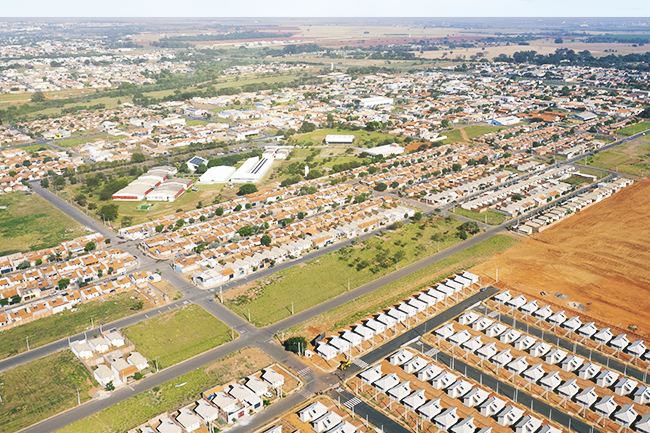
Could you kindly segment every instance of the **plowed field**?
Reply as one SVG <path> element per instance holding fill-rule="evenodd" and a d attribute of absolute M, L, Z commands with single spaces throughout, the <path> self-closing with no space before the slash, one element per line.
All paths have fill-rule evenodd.
<path fill-rule="evenodd" d="M 589 207 L 525 241 L 473 269 L 478 274 L 494 279 L 497 266 L 499 278 L 498 287 L 515 290 L 524 294 L 529 294 L 565 309 L 580 315 L 584 323 L 589 318 L 630 332 L 628 325 L 636 325 L 639 329 L 634 333 L 646 337 L 650 336 L 650 180 L 645 179 L 622 190 L 601 202 Z M 571 308 L 570 303 L 581 303 L 587 311 Z M 555 297 L 556 292 L 568 295 L 566 299 Z"/>

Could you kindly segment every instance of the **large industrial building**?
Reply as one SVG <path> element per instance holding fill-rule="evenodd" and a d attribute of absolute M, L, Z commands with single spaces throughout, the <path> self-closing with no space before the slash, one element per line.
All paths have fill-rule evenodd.
<path fill-rule="evenodd" d="M 164 182 L 171 176 L 177 173 L 176 167 L 164 166 L 162 167 L 156 167 L 151 169 L 130 183 L 129 185 L 113 194 L 113 200 L 124 201 L 141 201 L 156 187 L 160 185 Z"/>
<path fill-rule="evenodd" d="M 231 182 L 236 183 L 257 183 L 270 168 L 273 162 L 273 158 L 263 157 L 261 159 L 258 157 L 248 158 L 244 163 L 234 174 L 230 179 Z"/>
<path fill-rule="evenodd" d="M 395 143 L 391 144 L 385 145 L 369 149 L 364 151 L 372 156 L 383 155 L 381 156 L 385 157 L 392 155 L 398 155 L 404 153 L 404 148 Z"/>
<path fill-rule="evenodd" d="M 172 202 L 183 194 L 192 184 L 191 180 L 179 178 L 174 178 L 165 181 L 146 196 L 147 200 L 152 201 L 163 201 Z"/>
<path fill-rule="evenodd" d="M 393 98 L 389 98 L 380 96 L 373 96 L 375 97 L 363 98 L 360 99 L 359 105 L 364 108 L 374 108 L 378 106 L 382 106 L 393 105 Z"/>
<path fill-rule="evenodd" d="M 216 166 L 208 169 L 199 179 L 199 183 L 204 184 L 225 183 L 229 181 L 232 176 L 236 171 L 236 167 L 226 166 Z"/>

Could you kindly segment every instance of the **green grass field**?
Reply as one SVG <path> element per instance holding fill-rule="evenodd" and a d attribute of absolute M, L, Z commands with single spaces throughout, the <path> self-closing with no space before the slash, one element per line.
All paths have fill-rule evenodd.
<path fill-rule="evenodd" d="M 0 256 L 16 252 L 32 251 L 55 246 L 62 242 L 82 235 L 86 232 L 81 225 L 36 194 L 26 195 L 17 192 L 0 196 L 0 206 L 6 206 L 8 209 L 0 209 Z"/>
<path fill-rule="evenodd" d="M 260 350 L 248 348 L 230 355 L 154 388 L 139 394 L 90 416 L 58 430 L 59 433 L 104 433 L 125 432 L 164 412 L 172 412 L 200 398 L 202 392 L 214 386 L 227 383 L 232 380 L 247 376 L 274 362 Z M 175 386 L 183 383 L 187 383 L 181 387 Z"/>
<path fill-rule="evenodd" d="M 492 225 L 499 225 L 506 221 L 507 217 L 505 215 L 498 212 L 489 210 L 483 213 L 480 213 L 464 209 L 460 207 L 457 207 L 452 211 L 456 214 L 469 218 Z"/>
<path fill-rule="evenodd" d="M 616 133 L 620 135 L 628 136 L 640 133 L 650 129 L 650 122 L 640 122 L 635 124 L 628 126 L 617 131 Z"/>
<path fill-rule="evenodd" d="M 467 270 L 474 266 L 487 260 L 495 254 L 503 251 L 517 244 L 520 241 L 505 235 L 495 235 L 469 248 L 416 272 L 393 283 L 387 285 L 370 293 L 313 318 L 307 322 L 290 329 L 291 335 L 300 335 L 307 336 L 308 342 L 320 332 L 331 332 L 352 324 L 380 310 L 396 303 L 415 292 L 461 270 Z"/>
<path fill-rule="evenodd" d="M 154 360 L 158 357 L 158 368 L 166 368 L 218 346 L 232 339 L 231 329 L 201 307 L 196 305 L 191 305 L 141 322 L 123 330 L 125 334 L 135 345 L 138 351 L 150 360 L 150 365 L 154 365 Z"/>
<path fill-rule="evenodd" d="M 645 136 L 619 145 L 606 151 L 600 152 L 595 155 L 587 157 L 583 163 L 598 168 L 606 169 L 637 176 L 642 176 L 650 173 L 650 137 Z M 580 171 L 585 171 L 581 167 Z M 586 173 L 590 175 L 596 173 Z"/>
<path fill-rule="evenodd" d="M 372 144 L 374 146 L 387 139 L 394 140 L 396 136 L 375 131 L 371 132 L 365 131 L 365 130 L 353 131 L 338 129 L 329 129 L 318 129 L 312 132 L 303 134 L 298 134 L 293 137 L 299 144 L 312 144 L 321 145 L 327 135 L 354 135 L 355 139 L 353 143 L 350 147 L 367 147 Z"/>
<path fill-rule="evenodd" d="M 507 128 L 498 126 L 480 125 L 471 125 L 464 128 L 463 129 L 470 140 L 471 139 L 477 137 L 477 136 L 487 134 L 492 132 L 499 131 Z"/>
<path fill-rule="evenodd" d="M 211 122 L 200 120 L 190 120 L 186 122 L 187 127 L 188 126 L 192 126 L 205 125 L 210 123 Z"/>
<path fill-rule="evenodd" d="M 461 240 L 456 234 L 460 223 L 452 218 L 433 217 L 417 223 L 406 225 L 398 231 L 388 231 L 381 236 L 376 236 L 354 246 L 344 248 L 275 274 L 244 294 L 234 292 L 226 302 L 227 306 L 247 320 L 249 309 L 251 320 L 256 326 L 264 326 L 274 323 L 291 315 L 291 306 L 293 301 L 294 313 L 310 308 L 336 296 L 347 290 L 349 284 L 351 290 L 396 270 L 395 261 L 396 254 L 402 255 L 397 266 L 402 267 L 428 256 L 437 252 L 438 242 L 431 239 L 435 236 L 441 236 L 440 250 L 455 244 Z"/>
<path fill-rule="evenodd" d="M 97 301 L 78 305 L 76 312 L 67 311 L 31 322 L 17 327 L 2 331 L 0 341 L 0 360 L 26 351 L 26 339 L 28 336 L 31 349 L 47 344 L 83 331 L 91 326 L 91 317 L 95 327 L 101 322 L 108 323 L 137 312 L 136 307 L 139 301 L 137 298 L 131 299 L 132 293 L 121 293 L 101 301 Z"/>
<path fill-rule="evenodd" d="M 34 153 L 35 152 L 40 151 L 43 149 L 47 150 L 51 150 L 51 147 L 45 145 L 37 144 L 36 145 L 32 145 L 21 147 L 20 148 L 26 152 L 30 154 Z"/>
<path fill-rule="evenodd" d="M 0 393 L 2 400 L 0 407 L 0 432 L 15 432 L 24 428 L 77 405 L 77 388 L 80 388 L 79 395 L 82 403 L 91 398 L 90 391 L 97 386 L 88 369 L 74 356 L 70 350 L 65 350 L 14 368 L 0 374 Z"/>

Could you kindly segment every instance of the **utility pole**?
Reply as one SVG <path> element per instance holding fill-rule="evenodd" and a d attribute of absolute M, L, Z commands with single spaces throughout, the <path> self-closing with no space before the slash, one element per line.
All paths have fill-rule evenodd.
<path fill-rule="evenodd" d="M 80 395 L 79 393 L 80 389 L 78 388 L 76 389 L 77 393 L 78 401 L 78 405 L 80 405 Z"/>
<path fill-rule="evenodd" d="M 291 309 L 292 315 L 294 315 L 294 303 L 292 300 Z"/>
<path fill-rule="evenodd" d="M 30 351 L 29 340 L 28 342 L 28 337 L 26 337 L 27 349 L 29 351 Z"/>

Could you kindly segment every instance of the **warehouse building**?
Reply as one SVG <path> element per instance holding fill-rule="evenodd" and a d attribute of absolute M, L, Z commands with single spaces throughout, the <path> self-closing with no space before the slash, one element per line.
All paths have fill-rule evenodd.
<path fill-rule="evenodd" d="M 129 185 L 113 194 L 113 200 L 122 201 L 141 201 L 158 186 L 167 180 L 169 176 L 176 174 L 177 170 L 175 167 L 164 166 L 162 167 L 156 167 L 151 169 L 130 183 Z"/>
<path fill-rule="evenodd" d="M 260 159 L 259 157 L 254 157 L 248 159 L 233 175 L 230 179 L 231 182 L 236 183 L 257 183 L 270 168 L 273 162 L 273 159 L 264 157 Z"/>
<path fill-rule="evenodd" d="M 375 97 L 363 98 L 360 99 L 359 105 L 364 108 L 373 108 L 381 106 L 393 105 L 393 98 L 389 98 L 380 96 L 373 96 Z"/>
<path fill-rule="evenodd" d="M 148 201 L 162 201 L 173 202 L 185 192 L 192 184 L 191 180 L 179 178 L 172 179 L 168 179 L 159 186 L 155 188 L 152 192 L 148 193 L 146 197 Z"/>
<path fill-rule="evenodd" d="M 216 166 L 208 169 L 199 179 L 199 183 L 203 184 L 226 183 L 232 176 L 236 171 L 235 167 L 225 166 Z"/>
<path fill-rule="evenodd" d="M 372 156 L 383 155 L 381 156 L 385 157 L 392 155 L 398 155 L 404 153 L 404 148 L 400 146 L 396 143 L 392 143 L 392 144 L 380 146 L 366 150 L 364 151 Z"/>

